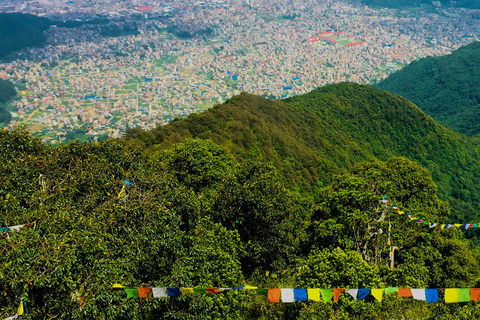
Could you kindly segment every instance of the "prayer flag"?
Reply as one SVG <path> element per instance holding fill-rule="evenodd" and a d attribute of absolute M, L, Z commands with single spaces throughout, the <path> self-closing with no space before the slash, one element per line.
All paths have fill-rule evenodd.
<path fill-rule="evenodd" d="M 193 288 L 189 287 L 181 287 L 180 290 L 182 296 L 184 295 L 193 294 L 194 292 Z"/>
<path fill-rule="evenodd" d="M 371 289 L 371 293 L 372 295 L 377 301 L 382 302 L 383 299 L 384 289 Z"/>
<path fill-rule="evenodd" d="M 459 302 L 467 302 L 471 301 L 470 293 L 470 289 L 468 288 L 459 288 L 458 290 Z"/>
<path fill-rule="evenodd" d="M 181 295 L 180 288 L 178 287 L 167 287 L 167 295 L 170 297 L 177 297 Z"/>
<path fill-rule="evenodd" d="M 245 284 L 244 289 L 249 290 L 254 290 L 258 289 L 258 287 L 247 285 L 246 286 Z"/>
<path fill-rule="evenodd" d="M 426 301 L 429 303 L 434 303 L 438 302 L 439 298 L 438 297 L 438 291 L 437 289 L 433 289 L 427 288 L 426 290 L 425 288 Z"/>
<path fill-rule="evenodd" d="M 320 301 L 320 289 L 316 288 L 309 288 L 308 290 L 307 288 L 308 300 L 315 301 Z"/>
<path fill-rule="evenodd" d="M 372 289 L 358 289 L 358 297 L 357 295 L 358 300 L 361 300 L 367 297 L 371 290 Z"/>
<path fill-rule="evenodd" d="M 457 227 L 459 228 L 463 225 L 461 224 L 454 224 L 456 228 Z"/>
<path fill-rule="evenodd" d="M 23 298 L 20 302 L 19 306 L 17 310 L 17 315 L 23 315 L 24 313 L 24 307 Z"/>
<path fill-rule="evenodd" d="M 388 287 L 383 290 L 385 290 L 385 294 L 394 293 L 398 292 L 398 288 L 396 287 Z"/>
<path fill-rule="evenodd" d="M 215 294 L 219 292 L 219 289 L 217 288 L 206 288 L 206 292 L 209 294 Z"/>
<path fill-rule="evenodd" d="M 147 298 L 149 293 L 151 290 L 151 288 L 149 287 L 139 287 L 138 290 L 138 297 L 141 298 Z"/>
<path fill-rule="evenodd" d="M 138 290 L 137 288 L 125 288 L 125 291 L 127 295 L 127 299 L 131 298 L 136 299 L 137 299 L 139 295 Z"/>
<path fill-rule="evenodd" d="M 154 287 L 153 289 L 152 287 L 153 297 L 156 298 L 166 298 L 168 297 L 167 293 L 167 289 L 164 287 Z"/>
<path fill-rule="evenodd" d="M 260 288 L 258 289 L 257 290 L 257 294 L 261 295 L 268 296 L 268 289 L 264 288 Z"/>
<path fill-rule="evenodd" d="M 417 300 L 421 300 L 426 301 L 426 296 L 425 289 L 411 289 L 413 298 Z"/>
<path fill-rule="evenodd" d="M 471 288 L 470 290 L 471 300 L 474 301 L 480 301 L 480 288 Z"/>
<path fill-rule="evenodd" d="M 233 290 L 230 288 L 219 288 L 219 292 L 225 292 L 223 291 Z"/>
<path fill-rule="evenodd" d="M 474 223 L 471 228 L 478 228 L 478 223 Z"/>
<path fill-rule="evenodd" d="M 280 302 L 280 299 L 281 289 L 277 288 L 269 288 L 268 291 L 268 301 L 271 302 L 276 303 Z"/>
<path fill-rule="evenodd" d="M 307 301 L 307 290 L 305 289 L 294 289 L 294 297 L 295 301 Z"/>
<path fill-rule="evenodd" d="M 206 293 L 206 289 L 204 288 L 194 288 L 194 292 L 197 293 L 204 294 Z"/>
<path fill-rule="evenodd" d="M 352 296 L 356 301 L 357 299 L 358 293 L 358 289 L 347 289 L 346 292 L 347 293 Z"/>
<path fill-rule="evenodd" d="M 399 288 L 398 291 L 398 297 L 411 297 L 412 295 L 411 289 L 409 288 Z"/>
<path fill-rule="evenodd" d="M 126 287 L 118 283 L 114 283 L 116 284 L 113 284 L 112 288 L 124 288 Z"/>
<path fill-rule="evenodd" d="M 337 302 L 341 293 L 342 293 L 346 290 L 345 289 L 339 288 L 334 288 L 333 291 L 333 298 L 334 302 Z"/>
<path fill-rule="evenodd" d="M 320 289 L 321 294 L 323 301 L 324 302 L 326 303 L 332 300 L 333 296 L 333 290 L 331 289 Z"/>
<path fill-rule="evenodd" d="M 459 296 L 458 289 L 454 288 L 449 288 L 445 289 L 445 303 L 455 303 L 459 302 Z"/>
<path fill-rule="evenodd" d="M 294 289 L 288 288 L 282 288 L 281 291 L 281 296 L 282 302 L 287 303 L 294 302 Z"/>

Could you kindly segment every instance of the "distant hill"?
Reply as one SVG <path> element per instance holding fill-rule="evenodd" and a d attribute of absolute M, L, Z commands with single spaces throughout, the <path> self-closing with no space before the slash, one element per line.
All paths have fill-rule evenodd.
<path fill-rule="evenodd" d="M 358 162 L 376 159 L 385 160 L 392 156 L 404 156 L 417 161 L 433 172 L 434 181 L 438 184 L 440 196 L 449 201 L 454 209 L 454 215 L 463 219 L 472 219 L 476 214 L 476 208 L 480 201 L 480 163 L 476 149 L 477 142 L 437 123 L 409 101 L 399 96 L 367 86 L 349 83 L 324 86 L 307 94 L 280 101 L 273 101 L 244 93 L 201 114 L 196 114 L 151 131 L 131 130 L 126 135 L 136 143 L 140 140 L 151 149 L 165 149 L 188 138 L 210 139 L 225 146 L 239 159 L 260 158 L 273 162 L 283 173 L 292 189 L 309 190 L 314 195 L 320 187 L 330 183 L 333 174 L 343 172 Z"/>
<path fill-rule="evenodd" d="M 415 103 L 428 114 L 438 121 L 447 125 L 462 133 L 473 135 L 480 133 L 480 43 L 476 42 L 459 49 L 450 55 L 438 57 L 428 57 L 412 63 L 401 70 L 391 75 L 377 86 L 378 88 L 399 94 Z"/>
<path fill-rule="evenodd" d="M 388 7 L 393 8 L 411 7 L 423 5 L 432 5 L 433 0 L 363 0 L 363 4 L 364 3 L 370 6 Z M 467 8 L 476 9 L 480 8 L 480 0 L 458 0 L 453 3 L 453 6 Z M 450 0 L 438 0 L 443 6 L 450 7 L 452 4 Z"/>
<path fill-rule="evenodd" d="M 1 44 L 0 49 L 0 59 L 10 54 L 15 51 L 31 46 L 39 46 L 45 41 L 45 37 L 43 33 L 52 23 L 49 19 L 35 16 L 30 14 L 10 13 L 0 13 L 0 40 Z"/>
<path fill-rule="evenodd" d="M 10 121 L 11 117 L 10 113 L 6 110 L 4 104 L 16 95 L 16 91 L 13 84 L 9 81 L 4 80 L 0 79 L 0 123 L 7 123 Z"/>

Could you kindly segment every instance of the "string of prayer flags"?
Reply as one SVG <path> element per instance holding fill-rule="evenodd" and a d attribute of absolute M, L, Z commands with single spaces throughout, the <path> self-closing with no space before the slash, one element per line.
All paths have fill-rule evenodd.
<path fill-rule="evenodd" d="M 407 297 L 411 297 L 416 300 L 432 303 L 439 302 L 439 293 L 437 288 L 399 288 L 395 287 L 377 288 L 351 288 L 347 289 L 341 288 L 259 288 L 247 285 L 233 288 L 219 288 L 215 287 L 203 288 L 181 287 L 126 287 L 116 282 L 111 289 L 123 289 L 126 293 L 128 299 L 148 298 L 151 291 L 154 298 L 163 298 L 176 297 L 196 294 L 220 294 L 227 291 L 234 290 L 254 290 L 259 295 L 265 296 L 269 302 L 276 303 L 282 302 L 289 303 L 307 301 L 311 301 L 329 303 L 332 299 L 334 303 L 338 302 L 342 293 L 346 293 L 355 300 L 361 300 L 365 299 L 370 295 L 377 301 L 382 303 L 384 294 L 388 294 L 397 293 L 398 298 Z M 445 303 L 459 303 L 473 301 L 480 301 L 480 288 L 446 288 L 444 298 Z M 26 304 L 23 298 L 18 308 L 18 314 L 23 313 L 26 308 Z"/>
<path fill-rule="evenodd" d="M 480 223 L 466 223 L 446 224 L 432 223 L 422 219 L 417 218 L 412 215 L 407 212 L 409 211 L 403 211 L 398 207 L 394 204 L 391 204 L 387 198 L 387 194 L 381 194 L 374 186 L 374 192 L 382 196 L 381 202 L 385 205 L 391 207 L 395 213 L 402 214 L 406 214 L 408 218 L 412 221 L 414 221 L 419 224 L 427 224 L 431 228 L 438 228 L 442 230 L 451 230 L 455 228 L 464 228 L 465 230 L 478 228 Z"/>

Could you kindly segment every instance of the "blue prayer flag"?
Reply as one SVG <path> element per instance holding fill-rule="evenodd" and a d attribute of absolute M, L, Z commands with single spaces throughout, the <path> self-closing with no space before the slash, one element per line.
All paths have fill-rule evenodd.
<path fill-rule="evenodd" d="M 436 289 L 432 289 L 426 288 L 428 289 L 425 289 L 426 300 L 429 304 L 430 303 L 438 302 L 439 297 L 438 294 L 438 290 Z"/>
<path fill-rule="evenodd" d="M 294 300 L 297 301 L 307 301 L 307 289 L 294 289 Z"/>
<path fill-rule="evenodd" d="M 168 287 L 167 290 L 167 295 L 170 297 L 177 297 L 181 295 L 181 292 L 179 287 Z"/>
<path fill-rule="evenodd" d="M 358 289 L 358 293 L 357 298 L 359 300 L 361 300 L 367 297 L 371 290 L 372 289 Z"/>

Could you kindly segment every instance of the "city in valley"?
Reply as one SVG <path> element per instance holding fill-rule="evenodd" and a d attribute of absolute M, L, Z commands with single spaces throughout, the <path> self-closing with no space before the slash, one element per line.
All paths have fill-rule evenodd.
<path fill-rule="evenodd" d="M 78 138 L 82 141 L 121 137 L 128 128 L 150 129 L 168 123 L 176 118 L 203 111 L 243 91 L 273 99 L 281 99 L 308 92 L 322 85 L 339 82 L 375 83 L 418 58 L 447 54 L 479 38 L 478 22 L 479 10 L 435 6 L 426 10 L 419 8 L 400 10 L 367 7 L 358 1 L 307 0 L 289 1 L 258 0 L 202 1 L 155 1 L 147 3 L 135 1 L 31 1 L 7 0 L 0 3 L 0 12 L 30 13 L 57 21 L 75 21 L 70 25 L 53 24 L 45 32 L 47 38 L 45 46 L 25 49 L 16 53 L 15 59 L 0 63 L 0 78 L 14 82 L 19 95 L 8 107 L 13 119 L 5 128 L 24 127 L 47 143 L 56 144 Z"/>

